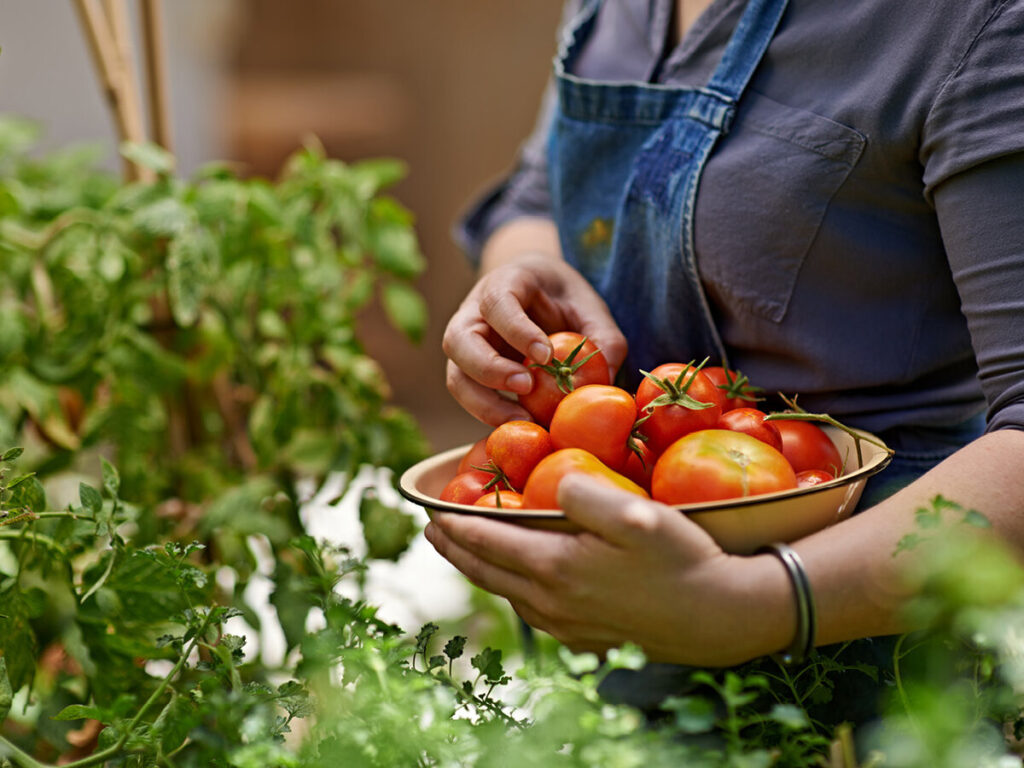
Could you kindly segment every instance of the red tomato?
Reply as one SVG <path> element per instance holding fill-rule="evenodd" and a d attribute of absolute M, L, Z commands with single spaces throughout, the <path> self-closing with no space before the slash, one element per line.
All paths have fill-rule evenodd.
<path fill-rule="evenodd" d="M 503 509 L 518 509 L 523 508 L 523 498 L 521 494 L 515 491 L 503 490 L 499 490 L 487 494 L 479 498 L 474 504 L 474 506 Z"/>
<path fill-rule="evenodd" d="M 445 486 L 439 497 L 443 501 L 460 504 L 472 505 L 482 496 L 491 491 L 498 481 L 493 473 L 479 470 L 470 470 L 470 471 L 458 474 Z"/>
<path fill-rule="evenodd" d="M 797 484 L 799 488 L 813 487 L 836 479 L 830 472 L 823 470 L 806 470 L 796 474 Z"/>
<path fill-rule="evenodd" d="M 574 472 L 580 472 L 589 476 L 597 483 L 618 487 L 643 497 L 648 498 L 647 492 L 635 483 L 622 475 L 610 469 L 594 456 L 586 451 L 576 448 L 559 449 L 541 460 L 528 480 L 523 493 L 524 509 L 558 509 L 557 495 L 558 487 L 563 477 Z"/>
<path fill-rule="evenodd" d="M 651 477 L 656 457 L 644 441 L 635 441 L 635 447 L 631 452 L 623 469 L 622 474 L 650 493 Z"/>
<path fill-rule="evenodd" d="M 569 394 L 559 403 L 551 422 L 551 439 L 556 449 L 571 448 L 580 448 L 592 454 L 617 473 L 624 467 L 631 452 L 630 445 L 631 436 L 637 417 L 637 408 L 633 396 L 625 390 L 611 385 L 592 384 L 580 387 Z"/>
<path fill-rule="evenodd" d="M 462 473 L 468 471 L 474 467 L 480 467 L 486 465 L 488 461 L 485 447 L 487 438 L 485 437 L 474 443 L 460 461 L 457 469 L 457 473 Z"/>
<path fill-rule="evenodd" d="M 658 459 L 652 475 L 652 497 L 667 504 L 685 504 L 750 496 L 795 488 L 796 478 L 793 469 L 781 453 L 763 442 L 744 433 L 727 430 L 710 429 L 690 433 L 671 445 Z"/>
<path fill-rule="evenodd" d="M 767 414 L 757 409 L 742 407 L 732 409 L 722 414 L 717 423 L 717 428 L 746 433 L 766 443 L 781 452 L 783 447 L 781 435 L 773 422 L 765 420 Z"/>
<path fill-rule="evenodd" d="M 531 370 L 534 384 L 530 392 L 518 397 L 519 402 L 539 424 L 548 427 L 558 404 L 564 396 L 578 387 L 589 384 L 611 384 L 607 361 L 594 344 L 580 334 L 572 332 L 558 332 L 548 336 L 553 350 L 552 360 L 546 365 L 537 365 L 527 358 L 523 361 Z"/>
<path fill-rule="evenodd" d="M 786 419 L 773 419 L 770 423 L 774 424 L 781 434 L 783 443 L 783 453 L 790 462 L 795 472 L 800 472 L 811 469 L 821 469 L 829 472 L 837 477 L 842 474 L 843 461 L 837 448 L 825 432 L 814 422 Z"/>
<path fill-rule="evenodd" d="M 705 374 L 693 365 L 677 363 L 667 363 L 659 366 L 646 376 L 637 391 L 636 402 L 642 417 L 649 415 L 638 427 L 653 452 L 660 455 L 667 447 L 684 435 L 698 430 L 714 428 L 722 412 L 723 395 Z"/>
<path fill-rule="evenodd" d="M 703 373 L 722 391 L 724 400 L 723 412 L 742 407 L 751 407 L 761 399 L 757 394 L 763 390 L 750 384 L 748 378 L 739 372 L 719 366 L 710 366 L 702 369 Z"/>
<path fill-rule="evenodd" d="M 509 483 L 514 489 L 522 489 L 530 473 L 539 461 L 554 450 L 551 436 L 541 425 L 527 421 L 509 421 L 494 429 L 486 440 L 486 453 L 489 460 L 503 472 Z"/>

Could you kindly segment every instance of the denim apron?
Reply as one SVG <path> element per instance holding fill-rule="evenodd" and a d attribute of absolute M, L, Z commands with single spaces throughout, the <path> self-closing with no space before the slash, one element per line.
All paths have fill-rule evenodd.
<path fill-rule="evenodd" d="M 566 260 L 585 276 L 605 300 L 630 346 L 623 370 L 632 376 L 666 361 L 710 358 L 724 361 L 725 352 L 700 281 L 694 247 L 694 210 L 701 172 L 718 138 L 729 130 L 737 103 L 764 54 L 787 5 L 787 0 L 750 0 L 713 75 L 703 88 L 673 87 L 643 83 L 607 83 L 581 79 L 570 72 L 595 22 L 601 0 L 589 1 L 567 29 L 554 64 L 558 104 L 549 136 L 548 157 L 553 210 Z"/>
<path fill-rule="evenodd" d="M 634 376 L 665 361 L 699 359 L 728 360 L 699 277 L 694 244 L 694 210 L 702 170 L 719 137 L 728 132 L 737 104 L 766 51 L 787 5 L 787 0 L 750 0 L 714 73 L 705 86 L 692 88 L 643 83 L 604 83 L 573 76 L 573 67 L 595 23 L 601 0 L 589 0 L 566 30 L 554 65 L 558 102 L 548 138 L 548 169 L 554 215 L 565 257 L 603 297 L 630 344 L 623 370 Z M 882 436 L 898 450 L 892 467 L 868 483 L 861 508 L 877 502 L 913 480 L 984 429 L 981 418 L 946 429 L 900 432 Z M 638 671 L 617 670 L 606 678 L 600 691 L 607 699 L 629 703 L 655 715 L 665 697 L 684 693 L 689 687 L 690 668 L 666 664 L 650 664 Z M 873 717 L 880 684 L 863 675 L 845 675 L 836 680 L 835 696 L 827 711 L 814 713 L 821 720 L 862 722 Z M 885 669 L 894 638 L 867 638 L 853 643 L 842 655 L 847 664 L 860 661 Z"/>

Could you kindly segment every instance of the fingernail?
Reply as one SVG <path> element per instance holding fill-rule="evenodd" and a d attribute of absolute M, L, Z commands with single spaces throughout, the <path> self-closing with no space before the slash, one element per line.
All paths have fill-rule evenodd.
<path fill-rule="evenodd" d="M 507 378 L 506 385 L 510 391 L 520 394 L 526 394 L 532 389 L 533 383 L 532 376 L 528 373 L 515 373 Z"/>
<path fill-rule="evenodd" d="M 541 364 L 545 364 L 548 362 L 550 354 L 550 348 L 546 345 L 540 342 L 533 342 L 529 348 L 529 357 L 536 363 Z"/>

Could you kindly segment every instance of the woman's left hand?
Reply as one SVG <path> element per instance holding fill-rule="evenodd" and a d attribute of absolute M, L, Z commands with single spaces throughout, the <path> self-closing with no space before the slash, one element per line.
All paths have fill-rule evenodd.
<path fill-rule="evenodd" d="M 785 574 L 772 557 L 742 557 L 725 554 L 704 530 L 670 507 L 612 488 L 597 485 L 580 474 L 563 479 L 558 497 L 567 518 L 582 530 L 572 533 L 533 529 L 479 516 L 438 513 L 425 532 L 434 547 L 477 586 L 507 598 L 517 613 L 531 626 L 546 631 L 576 652 L 589 651 L 601 654 L 628 641 L 641 645 L 650 660 L 709 666 L 733 665 L 787 646 L 793 634 L 795 619 Z"/>

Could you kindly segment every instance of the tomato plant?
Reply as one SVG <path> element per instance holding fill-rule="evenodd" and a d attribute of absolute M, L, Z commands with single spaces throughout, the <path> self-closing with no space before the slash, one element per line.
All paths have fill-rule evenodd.
<path fill-rule="evenodd" d="M 578 387 L 590 384 L 611 384 L 607 361 L 592 341 L 577 333 L 564 331 L 548 335 L 552 350 L 552 358 L 549 363 L 543 365 L 534 363 L 527 357 L 523 362 L 530 368 L 533 378 L 533 387 L 529 393 L 519 396 L 518 400 L 537 422 L 548 428 L 560 400 Z"/>
<path fill-rule="evenodd" d="M 701 370 L 722 392 L 724 397 L 723 411 L 728 411 L 736 408 L 753 406 L 761 399 L 760 394 L 763 388 L 752 385 L 747 377 L 741 373 L 721 366 L 707 366 Z"/>
<path fill-rule="evenodd" d="M 741 407 L 728 410 L 722 414 L 717 423 L 718 428 L 746 433 L 764 442 L 777 450 L 782 451 L 782 438 L 774 422 L 765 421 L 767 414 L 755 408 Z"/>
<path fill-rule="evenodd" d="M 488 458 L 504 475 L 509 484 L 516 489 L 522 489 L 530 473 L 539 461 L 554 450 L 552 438 L 542 426 L 532 422 L 516 420 L 504 423 L 493 430 L 485 442 L 485 450 Z"/>
<path fill-rule="evenodd" d="M 715 427 L 722 412 L 723 394 L 702 371 L 698 365 L 677 363 L 666 363 L 657 367 L 651 372 L 642 372 L 645 378 L 638 388 L 636 395 L 636 404 L 644 416 L 637 429 L 647 438 L 650 449 L 658 455 L 677 439 L 693 431 Z"/>
<path fill-rule="evenodd" d="M 796 488 L 795 471 L 780 452 L 758 439 L 744 433 L 727 430 L 709 429 L 690 433 L 674 443 L 659 457 L 652 474 L 652 498 L 668 504 L 682 504 L 730 499 Z"/>
<path fill-rule="evenodd" d="M 587 475 L 597 482 L 620 488 L 644 497 L 648 497 L 647 492 L 631 480 L 609 468 L 590 452 L 577 448 L 566 448 L 558 450 L 541 460 L 530 476 L 523 492 L 524 507 L 530 509 L 559 509 L 557 495 L 559 483 L 566 475 L 579 472 Z"/>
<path fill-rule="evenodd" d="M 551 422 L 551 438 L 555 448 L 581 448 L 593 454 L 611 469 L 619 471 L 624 467 L 631 451 L 631 437 L 637 417 L 637 408 L 633 395 L 617 386 L 593 384 L 580 387 L 568 395 L 559 403 Z"/>
<path fill-rule="evenodd" d="M 775 425 L 781 435 L 783 444 L 782 451 L 796 472 L 815 469 L 825 470 L 837 477 L 842 474 L 843 461 L 835 445 L 822 428 L 813 422 L 787 419 L 773 419 L 770 423 Z"/>

